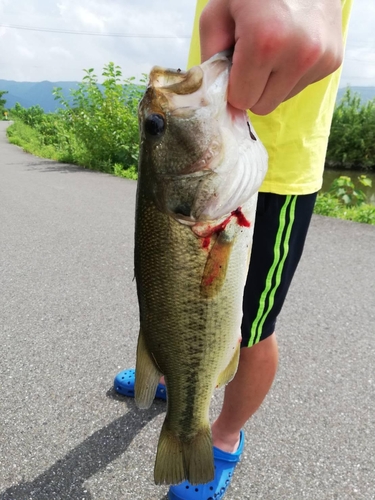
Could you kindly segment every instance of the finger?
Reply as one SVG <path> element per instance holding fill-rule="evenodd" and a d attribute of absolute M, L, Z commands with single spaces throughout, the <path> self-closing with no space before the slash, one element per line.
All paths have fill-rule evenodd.
<path fill-rule="evenodd" d="M 292 90 L 296 87 L 299 81 L 299 75 L 293 75 L 287 71 L 283 70 L 281 71 L 273 71 L 269 78 L 262 94 L 258 100 L 253 106 L 249 108 L 254 114 L 263 115 L 269 114 L 277 108 L 283 101 L 287 99 Z"/>
<path fill-rule="evenodd" d="M 284 102 L 294 97 L 307 88 L 311 84 L 321 80 L 323 78 L 319 78 L 319 79 L 315 81 L 311 81 L 310 77 L 305 77 L 300 80 L 293 88 L 283 100 L 283 102 Z"/>
<path fill-rule="evenodd" d="M 327 60 L 317 68 L 315 67 L 311 68 L 296 84 L 290 91 L 284 100 L 287 100 L 293 97 L 299 93 L 311 84 L 316 83 L 321 80 L 333 73 L 341 67 L 343 56 L 342 51 L 340 47 L 337 53 L 332 57 Z"/>
<path fill-rule="evenodd" d="M 333 72 L 340 66 L 342 59 L 342 52 L 340 46 L 328 52 L 323 44 L 309 44 L 297 53 L 294 51 L 289 51 L 287 58 L 280 59 L 278 62 L 278 67 L 274 69 L 269 79 L 262 95 L 250 110 L 256 114 L 263 115 L 270 113 L 281 103 L 295 96 L 309 85 L 318 81 L 324 78 Z"/>
<path fill-rule="evenodd" d="M 200 17 L 200 35 L 201 57 L 202 63 L 219 52 L 229 49 L 234 46 L 234 22 L 229 12 L 227 2 L 226 0 L 214 0 L 207 4 Z"/>
<path fill-rule="evenodd" d="M 262 62 L 249 45 L 249 40 L 245 38 L 239 38 L 235 45 L 233 57 L 233 63 L 230 74 L 228 92 L 228 100 L 231 105 L 240 109 L 251 109 L 258 101 L 262 95 L 272 72 L 272 62 Z"/>

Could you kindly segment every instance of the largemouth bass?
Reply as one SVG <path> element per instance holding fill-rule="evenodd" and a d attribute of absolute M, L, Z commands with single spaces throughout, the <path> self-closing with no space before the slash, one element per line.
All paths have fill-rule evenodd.
<path fill-rule="evenodd" d="M 155 483 L 177 484 L 187 479 L 193 484 L 206 483 L 214 478 L 213 452 L 209 416 L 209 406 L 214 389 L 228 383 L 237 371 L 241 336 L 242 299 L 249 261 L 255 215 L 257 193 L 267 169 L 267 154 L 244 112 L 229 107 L 226 98 L 231 59 L 227 53 L 220 53 L 208 61 L 185 72 L 153 67 L 148 86 L 139 106 L 140 135 L 141 139 L 136 211 L 135 250 L 135 272 L 140 312 L 140 330 L 137 349 L 135 399 L 139 408 L 148 408 L 152 403 L 160 377 L 164 374 L 167 391 L 167 411 L 159 440 L 154 473 Z"/>

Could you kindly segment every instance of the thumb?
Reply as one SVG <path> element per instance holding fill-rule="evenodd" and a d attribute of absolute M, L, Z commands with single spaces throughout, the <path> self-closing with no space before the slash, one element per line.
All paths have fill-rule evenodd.
<path fill-rule="evenodd" d="M 232 48 L 235 42 L 234 36 L 235 28 L 234 22 L 228 8 L 228 0 L 211 0 L 202 12 L 199 25 L 200 31 L 201 61 L 203 62 L 219 52 Z"/>

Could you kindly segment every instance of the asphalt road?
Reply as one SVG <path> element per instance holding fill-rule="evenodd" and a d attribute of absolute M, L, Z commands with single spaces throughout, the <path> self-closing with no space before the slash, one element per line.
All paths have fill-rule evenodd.
<path fill-rule="evenodd" d="M 138 316 L 132 262 L 135 182 L 34 157 L 6 142 L 4 121 L 0 124 L 0 498 L 23 500 L 162 500 L 168 488 L 153 485 L 152 474 L 157 441 L 165 407 L 164 402 L 156 402 L 149 411 L 136 410 L 133 400 L 114 395 L 112 388 L 113 377 L 121 368 L 134 366 Z M 246 426 L 246 450 L 225 499 L 231 500 L 249 499 L 282 500 L 375 499 L 375 227 L 314 216 L 305 251 L 279 322 L 280 366 L 276 381 L 262 408 Z M 212 416 L 219 411 L 222 394 L 220 390 L 213 399 Z"/>

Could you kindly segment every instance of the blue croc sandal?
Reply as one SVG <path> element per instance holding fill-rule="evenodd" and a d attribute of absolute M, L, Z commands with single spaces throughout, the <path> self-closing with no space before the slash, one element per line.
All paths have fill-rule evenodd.
<path fill-rule="evenodd" d="M 114 380 L 114 388 L 117 393 L 130 397 L 134 397 L 135 371 L 135 369 L 128 369 L 122 371 L 117 374 Z M 167 398 L 166 388 L 165 385 L 159 383 L 157 387 L 155 398 L 166 400 Z"/>
<path fill-rule="evenodd" d="M 218 500 L 222 499 L 231 481 L 234 469 L 240 460 L 244 445 L 244 434 L 241 430 L 239 447 L 235 453 L 231 453 L 225 452 L 215 447 L 213 448 L 215 469 L 215 476 L 214 480 L 208 483 L 195 486 L 186 481 L 178 485 L 170 487 L 168 494 L 168 500 Z"/>

